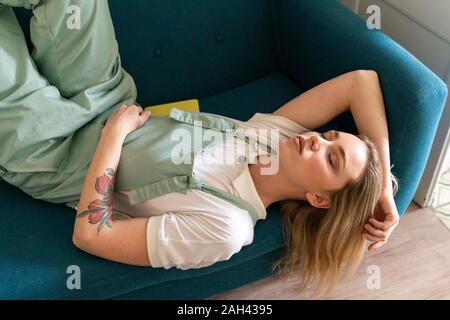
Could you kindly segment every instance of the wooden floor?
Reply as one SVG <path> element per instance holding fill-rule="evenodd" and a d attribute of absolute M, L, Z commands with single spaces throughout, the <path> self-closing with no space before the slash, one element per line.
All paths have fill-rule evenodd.
<path fill-rule="evenodd" d="M 400 223 L 385 246 L 371 253 L 367 253 L 360 267 L 355 275 L 347 285 L 341 284 L 327 297 L 330 299 L 450 299 L 450 232 L 429 208 L 420 208 L 413 202 L 401 219 Z M 290 299 L 306 299 L 308 291 L 304 292 L 295 291 L 295 281 L 285 282 L 275 276 L 272 276 L 242 287 L 210 298 L 211 299 Z M 369 289 L 368 283 L 373 278 L 373 270 L 379 271 L 379 288 Z"/>

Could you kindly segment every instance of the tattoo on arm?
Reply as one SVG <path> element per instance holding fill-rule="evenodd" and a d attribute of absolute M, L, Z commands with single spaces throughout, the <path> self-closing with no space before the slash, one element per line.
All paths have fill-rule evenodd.
<path fill-rule="evenodd" d="M 82 218 L 89 215 L 89 223 L 94 224 L 99 224 L 97 228 L 97 233 L 99 233 L 106 224 L 110 228 L 112 228 L 112 196 L 115 178 L 115 173 L 113 169 L 109 168 L 105 170 L 107 173 L 103 175 L 96 178 L 95 189 L 103 197 L 100 199 L 96 199 L 90 202 L 88 206 L 88 210 L 83 211 L 77 215 L 77 218 Z"/>

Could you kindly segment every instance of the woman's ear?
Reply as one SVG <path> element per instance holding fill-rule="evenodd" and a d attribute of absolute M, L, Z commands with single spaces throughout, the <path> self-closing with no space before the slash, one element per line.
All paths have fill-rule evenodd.
<path fill-rule="evenodd" d="M 331 200 L 329 196 L 325 194 L 321 194 L 312 192 L 306 192 L 306 198 L 309 203 L 313 206 L 319 208 L 330 208 L 331 206 Z"/>

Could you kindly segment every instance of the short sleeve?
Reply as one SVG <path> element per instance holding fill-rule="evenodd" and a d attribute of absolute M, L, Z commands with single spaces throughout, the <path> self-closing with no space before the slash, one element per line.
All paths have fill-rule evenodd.
<path fill-rule="evenodd" d="M 168 212 L 161 215 L 150 217 L 147 227 L 147 244 L 148 254 L 152 267 L 163 267 L 167 269 L 174 267 L 184 270 L 192 268 L 199 268 L 209 266 L 219 261 L 227 260 L 234 254 L 240 251 L 250 232 L 253 239 L 253 225 L 246 211 L 238 208 L 236 211 L 223 215 L 205 212 Z"/>

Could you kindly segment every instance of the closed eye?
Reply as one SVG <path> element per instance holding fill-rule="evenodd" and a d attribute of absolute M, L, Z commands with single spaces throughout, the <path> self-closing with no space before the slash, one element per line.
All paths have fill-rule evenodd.
<path fill-rule="evenodd" d="M 332 168 L 333 166 L 333 165 L 330 154 L 328 154 L 328 159 L 331 166 Z M 327 139 L 326 138 L 325 136 L 324 133 L 320 133 L 321 137 L 325 139 L 326 140 L 329 140 Z"/>

